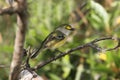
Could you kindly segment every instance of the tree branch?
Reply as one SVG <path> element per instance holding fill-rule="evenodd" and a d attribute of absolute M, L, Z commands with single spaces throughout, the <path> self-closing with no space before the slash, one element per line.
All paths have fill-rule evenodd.
<path fill-rule="evenodd" d="M 6 8 L 0 9 L 0 15 L 8 14 L 12 14 L 15 13 L 14 9 L 12 7 L 8 7 Z"/>
<path fill-rule="evenodd" d="M 41 62 L 36 66 L 33 68 L 32 69 L 32 70 L 36 70 L 41 68 L 50 63 L 60 58 L 62 58 L 62 57 L 75 51 L 78 50 L 82 49 L 86 47 L 90 47 L 99 51 L 102 51 L 103 49 L 98 46 L 97 46 L 94 44 L 100 41 L 107 40 L 117 40 L 118 42 L 118 44 L 113 48 L 108 49 L 104 49 L 104 52 L 105 51 L 109 51 L 114 50 L 120 47 L 120 38 L 109 37 L 105 37 L 103 38 L 96 39 L 90 42 L 83 45 L 81 45 L 75 48 L 73 48 L 66 52 L 64 52 L 60 54 L 59 55 L 49 59 L 49 60 L 42 62 Z M 94 46 L 96 47 L 93 47 Z M 99 48 L 100 48 L 100 49 L 99 50 Z"/>
<path fill-rule="evenodd" d="M 24 12 L 24 11 L 27 7 L 26 3 L 27 5 L 26 0 L 14 0 L 13 4 L 11 5 L 13 6 L 9 6 L 1 9 L 0 7 L 0 15 L 4 15 L 7 14 L 11 15 L 11 14 Z"/>
<path fill-rule="evenodd" d="M 23 49 L 25 38 L 26 29 L 27 25 L 27 4 L 26 0 L 15 0 L 12 6 L 7 7 L 2 9 L 0 9 L 0 15 L 9 14 L 9 15 L 11 14 L 15 14 L 13 13 L 17 14 L 17 24 L 18 26 L 16 31 L 16 35 L 14 47 L 13 57 L 12 60 L 10 70 L 9 80 L 19 80 L 17 79 L 19 72 L 22 61 L 23 53 Z"/>

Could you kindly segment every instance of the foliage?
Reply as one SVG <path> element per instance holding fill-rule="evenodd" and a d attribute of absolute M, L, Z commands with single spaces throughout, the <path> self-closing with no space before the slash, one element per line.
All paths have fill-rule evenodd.
<path fill-rule="evenodd" d="M 120 57 L 120 50 L 118 49 L 114 51 L 106 52 L 97 52 L 97 51 L 90 48 L 87 48 L 80 51 L 77 51 L 60 59 L 53 62 L 49 64 L 37 71 L 39 75 L 47 79 L 54 80 L 105 80 L 109 80 L 120 79 L 120 63 L 119 65 Z M 68 42 L 64 46 L 60 48 L 61 51 L 65 51 L 72 48 L 85 43 L 90 42 L 90 41 L 100 37 L 106 36 L 110 36 L 119 37 L 120 33 L 119 31 L 120 27 L 120 1 L 117 0 L 110 3 L 112 5 L 106 8 L 105 5 L 92 0 L 88 0 L 87 4 L 84 8 L 84 10 L 90 9 L 90 10 L 87 14 L 87 15 L 82 16 L 87 20 L 87 24 L 82 20 L 74 22 L 75 26 L 73 27 L 77 28 L 76 32 L 70 38 Z M 30 16 L 29 14 L 29 16 L 28 29 L 26 37 L 25 47 L 32 46 L 32 48 L 34 48 L 41 44 L 42 40 L 52 31 L 59 25 L 65 23 L 73 23 L 68 21 L 71 17 L 71 14 L 75 14 L 74 12 L 79 5 L 78 6 L 77 0 L 47 0 L 49 1 L 41 0 L 30 0 L 28 3 Z M 13 45 L 14 41 L 16 24 L 15 18 L 14 16 L 10 16 L 6 16 L 0 17 L 0 36 L 1 34 L 0 41 L 0 58 L 4 60 L 0 60 L 0 64 L 3 64 L 7 66 L 10 65 L 11 58 L 13 50 Z M 38 59 L 31 60 L 31 66 L 34 66 L 41 61 L 57 55 L 58 54 L 53 54 L 53 52 L 48 51 L 44 51 L 36 58 Z M 116 41 L 104 41 L 100 43 L 97 43 L 104 48 L 107 48 L 114 47 L 116 43 Z M 0 72 L 1 76 L 0 75 L 0 80 L 5 80 L 7 75 L 8 75 L 8 68 L 0 68 L 0 70 L 4 71 Z M 87 0 L 81 0 L 81 2 L 85 2 Z M 3 74 L 2 72 L 4 72 L 4 76 Z"/>

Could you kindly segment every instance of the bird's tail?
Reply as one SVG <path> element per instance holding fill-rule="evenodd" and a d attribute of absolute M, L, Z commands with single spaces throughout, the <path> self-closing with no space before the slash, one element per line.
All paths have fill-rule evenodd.
<path fill-rule="evenodd" d="M 31 59 L 35 58 L 39 53 L 41 50 L 41 48 L 40 48 L 33 50 L 33 51 L 31 55 Z"/>

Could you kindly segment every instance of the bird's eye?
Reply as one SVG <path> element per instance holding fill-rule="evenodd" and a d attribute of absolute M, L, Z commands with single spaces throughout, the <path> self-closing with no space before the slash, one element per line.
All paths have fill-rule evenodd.
<path fill-rule="evenodd" d="M 66 26 L 65 28 L 69 30 L 71 29 L 71 26 Z"/>

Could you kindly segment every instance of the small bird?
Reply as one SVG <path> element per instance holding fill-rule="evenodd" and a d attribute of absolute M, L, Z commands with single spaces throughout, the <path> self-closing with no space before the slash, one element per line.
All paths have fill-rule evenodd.
<path fill-rule="evenodd" d="M 50 49 L 54 50 L 58 48 L 63 45 L 66 41 L 66 40 L 70 34 L 70 33 L 74 31 L 74 29 L 71 25 L 67 24 L 63 24 L 61 25 L 56 29 L 48 35 L 39 47 L 39 48 L 33 51 L 31 55 L 31 58 L 35 58 L 39 53 L 40 52 L 42 51 L 40 50 L 46 49 Z"/>

